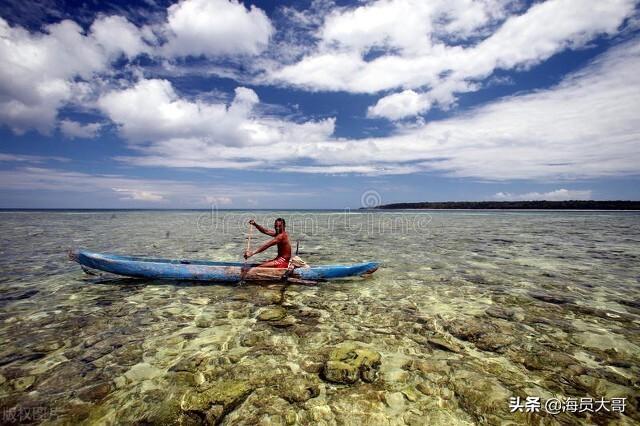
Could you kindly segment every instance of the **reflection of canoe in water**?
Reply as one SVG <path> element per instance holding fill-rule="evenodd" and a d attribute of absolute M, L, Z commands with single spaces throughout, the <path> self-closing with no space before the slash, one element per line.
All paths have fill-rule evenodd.
<path fill-rule="evenodd" d="M 239 262 L 220 262 L 200 260 L 165 259 L 97 253 L 81 250 L 73 250 L 69 252 L 70 258 L 85 267 L 128 277 L 155 279 L 225 282 L 254 281 L 280 281 L 286 278 L 292 281 L 299 280 L 309 280 L 313 281 L 367 275 L 377 271 L 378 263 L 372 262 L 343 265 L 334 265 L 316 266 L 305 268 L 296 268 L 287 274 L 287 269 L 281 268 L 261 268 L 254 264 L 246 264 Z"/>

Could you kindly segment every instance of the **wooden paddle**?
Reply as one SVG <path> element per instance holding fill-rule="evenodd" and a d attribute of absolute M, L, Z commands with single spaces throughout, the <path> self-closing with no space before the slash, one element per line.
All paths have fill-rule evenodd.
<path fill-rule="evenodd" d="M 247 242 L 246 251 L 247 253 L 250 249 L 251 240 L 253 227 L 249 222 L 249 228 Z M 245 264 L 246 262 L 247 258 L 246 260 L 245 258 Z"/>
<path fill-rule="evenodd" d="M 243 252 L 243 259 L 244 257 L 243 266 L 241 270 L 241 279 L 239 284 L 242 285 L 244 284 L 244 278 L 247 271 L 247 262 L 248 258 L 245 258 Z M 249 252 L 250 248 L 252 233 L 253 227 L 250 222 L 249 224 L 249 228 L 248 232 L 247 243 L 245 253 Z"/>

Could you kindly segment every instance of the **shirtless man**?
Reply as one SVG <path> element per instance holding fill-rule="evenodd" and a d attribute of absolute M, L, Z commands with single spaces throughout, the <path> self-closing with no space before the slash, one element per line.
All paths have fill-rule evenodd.
<path fill-rule="evenodd" d="M 291 246 L 289 241 L 289 237 L 285 229 L 285 219 L 279 218 L 275 220 L 274 226 L 275 230 L 270 230 L 263 227 L 258 224 L 253 220 L 249 220 L 249 224 L 254 226 L 261 232 L 274 238 L 264 244 L 254 251 L 245 251 L 244 258 L 246 259 L 256 254 L 261 252 L 274 245 L 277 245 L 278 251 L 276 258 L 269 260 L 258 265 L 260 267 L 287 268 L 291 257 Z"/>

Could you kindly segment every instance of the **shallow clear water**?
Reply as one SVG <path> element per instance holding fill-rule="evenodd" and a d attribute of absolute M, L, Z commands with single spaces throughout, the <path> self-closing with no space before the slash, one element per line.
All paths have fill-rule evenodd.
<path fill-rule="evenodd" d="M 470 212 L 450 211 L 374 213 L 284 212 L 0 212 L 0 423 L 105 424 L 151 423 L 156 424 L 502 424 L 506 422 L 537 424 L 638 424 L 640 362 L 640 214 L 619 212 Z M 240 260 L 249 217 L 269 226 L 278 215 L 286 218 L 292 239 L 300 239 L 300 255 L 310 264 L 347 263 L 378 259 L 383 265 L 371 278 L 328 282 L 315 286 L 252 285 L 236 286 L 153 282 L 90 276 L 66 258 L 66 248 L 80 247 L 98 251 L 180 258 Z M 551 414 L 543 408 L 548 399 L 587 398 L 601 399 L 626 398 L 623 413 L 600 410 Z M 510 412 L 509 397 L 541 397 L 540 412 Z M 253 247 L 267 238 L 253 234 Z"/>

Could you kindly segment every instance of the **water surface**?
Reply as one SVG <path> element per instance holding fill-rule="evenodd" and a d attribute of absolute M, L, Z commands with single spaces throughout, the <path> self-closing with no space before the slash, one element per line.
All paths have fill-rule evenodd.
<path fill-rule="evenodd" d="M 3 423 L 88 424 L 400 424 L 608 424 L 637 424 L 640 368 L 640 214 L 624 212 L 513 212 L 455 211 L 350 213 L 330 212 L 111 212 L 12 212 L 0 212 L 0 405 Z M 316 286 L 252 285 L 237 286 L 145 281 L 90 276 L 65 258 L 70 247 L 125 254 L 239 261 L 245 242 L 246 220 L 254 217 L 268 225 L 278 216 L 286 217 L 291 238 L 300 240 L 300 254 L 310 265 L 378 260 L 383 266 L 371 277 L 329 282 Z M 555 398 L 625 399 L 624 413 L 589 410 L 551 414 L 544 410 L 544 401 Z M 540 412 L 510 412 L 509 398 L 541 397 Z M 266 239 L 253 234 L 253 246 Z"/>

